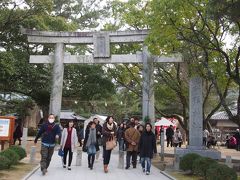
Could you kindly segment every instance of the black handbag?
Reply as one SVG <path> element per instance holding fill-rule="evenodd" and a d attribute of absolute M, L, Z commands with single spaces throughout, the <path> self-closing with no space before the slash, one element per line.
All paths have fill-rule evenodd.
<path fill-rule="evenodd" d="M 88 150 L 88 148 L 84 145 L 82 148 L 83 153 L 84 152 L 87 152 Z"/>
<path fill-rule="evenodd" d="M 98 145 L 101 146 L 103 146 L 103 138 L 101 137 L 102 138 L 98 138 L 98 139 L 97 142 L 98 140 Z"/>

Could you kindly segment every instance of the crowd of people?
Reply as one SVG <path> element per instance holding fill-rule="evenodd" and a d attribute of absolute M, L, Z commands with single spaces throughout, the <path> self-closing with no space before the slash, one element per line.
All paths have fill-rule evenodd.
<path fill-rule="evenodd" d="M 68 121 L 67 125 L 62 130 L 59 125 L 54 122 L 55 118 L 53 114 L 50 114 L 47 122 L 43 124 L 40 128 L 34 141 L 35 144 L 41 136 L 42 137 L 41 146 L 41 159 L 40 163 L 42 174 L 45 175 L 50 164 L 56 142 L 56 141 L 60 141 L 60 147 L 63 157 L 63 168 L 70 170 L 72 162 L 74 149 L 78 146 L 79 142 L 84 152 L 88 153 L 88 166 L 91 171 L 94 167 L 95 159 L 98 159 L 100 154 L 100 149 L 102 149 L 103 159 L 103 169 L 105 173 L 108 173 L 112 150 L 116 147 L 116 143 L 118 143 L 119 151 L 126 151 L 126 165 L 125 169 L 133 168 L 137 168 L 137 162 L 141 163 L 142 170 L 146 175 L 150 175 L 151 164 L 151 160 L 153 157 L 154 153 L 157 153 L 156 142 L 156 137 L 153 131 L 151 123 L 146 123 L 145 126 L 139 124 L 139 120 L 136 118 L 131 118 L 128 122 L 123 122 L 118 125 L 115 123 L 113 116 L 108 116 L 105 121 L 105 123 L 101 126 L 98 119 L 94 118 L 86 127 L 84 137 L 83 136 L 83 128 L 81 128 L 77 131 L 72 120 Z"/>
<path fill-rule="evenodd" d="M 153 157 L 154 153 L 157 153 L 156 142 L 161 132 L 164 132 L 164 128 L 162 126 L 159 133 L 155 128 L 155 134 L 151 123 L 145 123 L 145 125 L 140 124 L 138 118 L 131 117 L 129 121 L 123 121 L 119 124 L 115 123 L 113 116 L 108 116 L 103 124 L 100 126 L 100 121 L 96 118 L 89 122 L 86 128 L 81 125 L 77 127 L 73 120 L 69 120 L 64 128 L 60 125 L 55 123 L 55 118 L 53 114 L 50 114 L 47 122 L 43 123 L 39 129 L 34 141 L 35 145 L 41 136 L 41 159 L 40 163 L 42 174 L 45 175 L 50 164 L 53 153 L 57 142 L 59 143 L 62 157 L 63 168 L 70 170 L 72 162 L 74 149 L 78 146 L 82 147 L 82 150 L 88 154 L 88 167 L 91 171 L 94 167 L 95 159 L 99 159 L 100 155 L 100 151 L 102 151 L 103 165 L 103 172 L 108 173 L 112 150 L 118 145 L 119 152 L 123 152 L 126 151 L 126 164 L 125 169 L 136 168 L 138 163 L 141 164 L 142 170 L 146 175 L 150 175 L 151 164 L 151 160 Z M 167 147 L 181 147 L 183 142 L 183 136 L 179 129 L 170 125 L 165 132 L 167 142 Z M 240 132 L 238 128 L 232 136 L 226 136 L 226 144 L 227 148 L 234 148 L 238 151 L 240 151 Z M 209 148 L 216 145 L 217 141 L 215 137 L 205 128 L 203 131 L 203 146 Z M 16 122 L 13 137 L 14 145 L 18 139 L 20 146 L 22 136 L 21 123 Z"/>
<path fill-rule="evenodd" d="M 170 125 L 166 130 L 167 148 L 168 146 L 169 148 L 169 144 L 172 148 L 173 146 L 176 147 L 181 147 L 183 141 L 183 137 L 181 132 L 180 132 L 179 128 L 176 128 L 175 132 L 174 129 L 172 125 Z"/>
<path fill-rule="evenodd" d="M 91 120 L 85 129 L 85 135 L 84 132 L 84 128 L 82 127 L 76 130 L 73 120 L 69 120 L 66 127 L 62 128 L 57 124 L 55 122 L 55 118 L 53 114 L 50 114 L 47 122 L 42 125 L 38 132 L 34 142 L 37 143 L 38 139 L 42 136 L 41 147 L 41 159 L 40 163 L 42 174 L 45 175 L 49 166 L 54 150 L 56 140 L 60 142 L 60 149 L 62 153 L 63 167 L 71 171 L 71 167 L 73 156 L 73 151 L 78 145 L 82 146 L 82 150 L 88 154 L 88 167 L 91 171 L 94 167 L 95 159 L 99 159 L 101 149 L 102 150 L 103 164 L 103 171 L 108 174 L 112 150 L 118 145 L 120 152 L 126 151 L 126 164 L 125 169 L 136 168 L 138 163 L 137 162 L 141 163 L 142 170 L 146 175 L 150 175 L 151 164 L 151 160 L 156 152 L 157 154 L 156 141 L 159 134 L 156 130 L 154 135 L 151 123 L 145 123 L 145 125 L 140 124 L 138 118 L 131 118 L 130 120 L 121 122 L 118 126 L 113 117 L 114 116 L 108 116 L 102 126 L 97 118 Z M 175 129 L 171 124 L 166 130 L 167 147 L 181 147 L 183 140 L 182 134 L 178 128 Z M 211 139 L 208 131 L 206 128 L 203 132 L 203 145 L 208 147 L 215 143 L 214 139 Z M 238 128 L 233 137 L 236 139 L 236 150 L 240 149 L 239 145 L 240 133 Z M 160 132 L 165 132 L 161 126 Z M 230 143 L 230 138 L 228 143 Z"/>

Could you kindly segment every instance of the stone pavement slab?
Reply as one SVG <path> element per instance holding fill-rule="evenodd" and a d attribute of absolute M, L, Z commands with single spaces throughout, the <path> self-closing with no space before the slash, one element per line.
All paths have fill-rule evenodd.
<path fill-rule="evenodd" d="M 76 162 L 76 153 L 74 156 L 72 166 L 72 170 L 70 171 L 66 169 L 62 168 L 61 158 L 57 155 L 57 151 L 55 151 L 49 169 L 48 167 L 48 172 L 44 177 L 39 169 L 28 178 L 30 180 L 71 180 L 80 180 L 78 179 L 85 180 L 127 180 L 147 180 L 145 179 L 152 180 L 169 180 L 170 178 L 162 174 L 158 169 L 153 166 L 151 168 L 151 175 L 146 175 L 142 172 L 140 164 L 138 164 L 136 169 L 131 168 L 127 170 L 118 168 L 118 151 L 113 151 L 112 154 L 109 167 L 109 173 L 105 174 L 103 171 L 103 163 L 102 158 L 95 162 L 93 170 L 89 170 L 87 162 L 87 154 L 83 152 L 82 161 L 82 166 L 75 166 Z"/>

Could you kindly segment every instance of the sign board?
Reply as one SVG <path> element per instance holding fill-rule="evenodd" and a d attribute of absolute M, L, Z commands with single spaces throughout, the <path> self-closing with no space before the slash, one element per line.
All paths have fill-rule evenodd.
<path fill-rule="evenodd" d="M 9 137 L 10 127 L 10 119 L 2 119 L 1 117 L 0 122 L 0 137 Z"/>
<path fill-rule="evenodd" d="M 0 116 L 0 141 L 12 141 L 13 137 L 15 122 L 15 117 L 8 117 Z"/>

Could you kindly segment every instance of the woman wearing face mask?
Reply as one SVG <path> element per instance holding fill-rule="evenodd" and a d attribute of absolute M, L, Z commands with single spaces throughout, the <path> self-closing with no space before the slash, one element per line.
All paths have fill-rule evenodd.
<path fill-rule="evenodd" d="M 54 115 L 52 114 L 50 114 L 48 118 L 48 121 L 42 125 L 34 141 L 34 142 L 36 146 L 37 140 L 41 137 L 42 137 L 41 154 L 41 159 L 40 163 L 42 174 L 45 175 L 50 164 L 50 163 L 54 150 L 56 138 L 57 139 L 59 138 L 61 134 L 61 130 L 59 126 L 59 125 L 54 123 L 55 119 Z"/>
<path fill-rule="evenodd" d="M 108 116 L 105 123 L 104 122 L 102 131 L 103 137 L 103 156 L 104 172 L 107 173 L 108 171 L 108 166 L 110 159 L 111 155 L 111 151 L 113 150 L 106 150 L 106 142 L 112 139 L 116 136 L 116 130 L 117 128 L 115 124 L 112 116 Z"/>
<path fill-rule="evenodd" d="M 64 152 L 63 161 L 63 168 L 66 168 L 67 155 L 69 154 L 68 163 L 68 170 L 71 170 L 71 166 L 73 153 L 74 148 L 77 147 L 78 139 L 76 129 L 73 127 L 74 123 L 73 121 L 69 121 L 66 128 L 64 128 L 62 133 L 61 144 L 60 142 L 61 147 Z"/>

